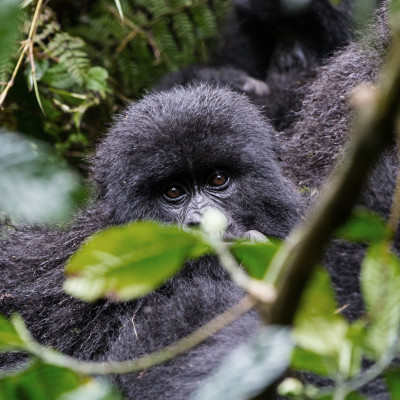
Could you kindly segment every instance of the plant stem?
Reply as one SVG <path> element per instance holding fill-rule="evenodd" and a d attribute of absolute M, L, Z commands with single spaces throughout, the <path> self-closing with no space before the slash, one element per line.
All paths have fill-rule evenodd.
<path fill-rule="evenodd" d="M 148 354 L 136 359 L 132 360 L 117 362 L 90 362 L 80 361 L 72 357 L 57 352 L 34 341 L 20 317 L 14 318 L 13 323 L 18 333 L 24 340 L 27 345 L 27 351 L 45 362 L 55 365 L 69 368 L 79 373 L 94 375 L 119 374 L 135 372 L 149 368 L 174 358 L 201 343 L 214 334 L 253 308 L 257 302 L 249 296 L 246 296 L 235 305 L 189 335 L 178 341 L 158 351 Z"/>
<path fill-rule="evenodd" d="M 6 86 L 0 95 L 0 109 L 3 109 L 3 104 L 6 97 L 9 91 L 14 84 L 15 78 L 18 72 L 24 58 L 27 52 L 31 51 L 32 54 L 31 59 L 31 65 L 33 61 L 33 38 L 35 34 L 40 12 L 44 0 L 38 0 L 35 10 L 34 16 L 32 20 L 28 37 L 25 41 L 22 42 L 22 48 L 20 56 L 15 67 L 12 75 Z M 32 69 L 33 79 L 36 79 L 34 63 Z M 43 110 L 41 105 L 40 100 L 38 100 L 41 108 Z"/>

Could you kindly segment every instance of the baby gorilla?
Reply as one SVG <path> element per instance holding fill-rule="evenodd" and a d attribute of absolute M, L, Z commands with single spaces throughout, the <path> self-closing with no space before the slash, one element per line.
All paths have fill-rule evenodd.
<path fill-rule="evenodd" d="M 229 234 L 239 235 L 250 229 L 255 229 L 267 235 L 284 237 L 293 225 L 297 198 L 294 194 L 288 181 L 283 178 L 274 151 L 274 131 L 257 110 L 242 97 L 229 91 L 202 85 L 196 88 L 180 89 L 153 94 L 144 98 L 140 103 L 134 104 L 118 117 L 110 133 L 99 146 L 93 167 L 94 177 L 100 190 L 101 208 L 106 212 L 108 220 L 114 224 L 122 224 L 133 220 L 148 219 L 185 224 L 196 224 L 201 213 L 209 206 L 219 208 L 229 219 Z"/>
<path fill-rule="evenodd" d="M 113 360 L 130 359 L 161 348 L 185 336 L 237 302 L 244 294 L 228 278 L 214 257 L 207 256 L 187 264 L 178 275 L 144 298 L 122 304 L 108 301 L 88 304 L 66 295 L 62 290 L 64 263 L 90 234 L 108 226 L 146 219 L 190 225 L 196 225 L 205 209 L 212 206 L 221 210 L 229 218 L 228 236 L 242 235 L 251 230 L 281 238 L 285 237 L 298 220 L 300 201 L 295 189 L 283 176 L 274 149 L 275 132 L 259 111 L 241 95 L 228 90 L 202 85 L 195 88 L 179 88 L 146 96 L 142 101 L 132 104 L 118 117 L 93 158 L 92 174 L 99 193 L 91 206 L 81 212 L 69 226 L 59 230 L 42 227 L 19 226 L 8 232 L 6 238 L 0 240 L 0 312 L 7 314 L 17 311 L 21 313 L 36 340 L 72 356 L 87 360 Z M 185 399 L 234 347 L 246 340 L 258 323 L 257 313 L 253 312 L 244 316 L 184 355 L 138 375 L 132 374 L 116 377 L 115 381 L 125 395 L 132 399 Z M 11 369 L 24 359 L 24 355 L 0 355 L 0 368 Z"/>

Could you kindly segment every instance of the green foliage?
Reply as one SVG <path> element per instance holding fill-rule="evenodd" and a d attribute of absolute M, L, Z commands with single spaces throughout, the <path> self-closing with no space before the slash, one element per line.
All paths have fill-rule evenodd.
<path fill-rule="evenodd" d="M 28 368 L 14 374 L 0 377 L 0 400 L 75 400 L 87 399 L 106 400 L 119 400 L 120 398 L 110 387 L 103 382 L 99 382 L 91 378 L 83 377 L 68 369 L 45 364 L 37 361 L 31 364 Z"/>
<path fill-rule="evenodd" d="M 60 151 L 64 153 L 73 147 L 82 149 L 90 143 L 81 131 L 82 119 L 88 109 L 99 104 L 110 91 L 107 81 L 109 73 L 102 67 L 93 65 L 86 52 L 84 41 L 64 31 L 50 8 L 44 7 L 38 15 L 36 33 L 33 37 L 32 50 L 34 61 L 34 69 L 31 58 L 20 65 L 20 70 L 14 85 L 8 95 L 6 105 L 6 114 L 0 113 L 0 124 L 6 125 L 13 130 L 18 130 L 26 134 L 32 135 L 54 143 Z M 32 21 L 28 21 L 19 27 L 19 36 L 27 37 L 31 27 Z M 7 63 L 0 63 L 0 71 L 7 69 Z M 15 60 L 18 55 L 15 49 L 11 59 Z M 45 115 L 38 106 L 41 102 Z M 34 88 L 35 96 L 29 93 Z"/>
<path fill-rule="evenodd" d="M 193 400 L 218 400 L 222 399 L 239 400 L 252 398 L 275 381 L 286 369 L 288 365 L 293 344 L 288 328 L 273 326 L 268 326 L 260 329 L 252 340 L 235 351 L 223 361 L 214 375 L 206 381 L 192 397 Z"/>
<path fill-rule="evenodd" d="M 65 368 L 61 368 L 47 365 L 38 362 L 33 364 L 27 369 L 12 375 L 7 376 L 0 378 L 0 400 L 20 400 L 24 399 L 41 400 L 53 400 L 59 397 L 62 393 L 76 389 L 81 383 L 81 378 L 73 372 Z"/>
<path fill-rule="evenodd" d="M 208 247 L 197 234 L 183 231 L 173 226 L 165 226 L 149 222 L 139 222 L 123 227 L 116 227 L 110 228 L 93 237 L 71 258 L 66 267 L 66 272 L 69 276 L 63 287 L 66 292 L 87 301 L 93 301 L 102 296 L 125 300 L 142 296 L 159 286 L 179 270 L 183 264 L 184 260 L 189 257 L 198 257 L 207 251 Z"/>
<path fill-rule="evenodd" d="M 23 62 L 7 102 L 5 112 L 0 113 L 0 123 L 43 138 L 55 144 L 61 152 L 80 157 L 97 134 L 97 130 L 122 101 L 140 96 L 143 91 L 155 84 L 160 76 L 188 64 L 205 61 L 219 21 L 226 14 L 228 0 L 98 0 L 83 8 L 77 17 L 63 20 L 47 5 L 41 9 L 32 48 L 35 68 L 28 62 Z M 281 394 L 296 398 L 303 396 L 318 399 L 363 399 L 356 391 L 362 383 L 374 376 L 366 377 L 361 367 L 363 359 L 368 358 L 374 362 L 373 368 L 384 373 L 393 399 L 400 398 L 400 369 L 387 367 L 398 352 L 400 324 L 400 260 L 389 251 L 389 233 L 379 217 L 359 209 L 335 235 L 344 241 L 370 243 L 362 265 L 361 286 L 366 308 L 365 315 L 350 323 L 340 314 L 327 273 L 319 268 L 303 296 L 296 319 L 292 337 L 296 342 L 295 351 L 287 329 L 264 326 L 250 343 L 234 352 L 221 366 L 216 373 L 195 395 L 195 399 L 248 398 L 257 394 L 282 374 L 291 359 L 292 369 L 310 372 L 330 378 L 332 386 L 324 391 L 287 379 L 280 387 Z M 67 265 L 66 292 L 91 302 L 101 297 L 126 300 L 147 294 L 175 274 L 188 258 L 198 257 L 210 251 L 209 242 L 197 233 L 184 232 L 176 227 L 143 222 L 127 226 L 111 228 L 89 239 Z M 80 193 L 75 177 L 59 166 L 51 155 L 34 141 L 23 141 L 3 130 L 0 134 L 0 211 L 19 217 L 42 218 L 46 214 L 52 221 L 60 216 L 54 205 L 60 206 L 62 211 L 70 211 L 76 193 Z M 104 384 L 66 369 L 36 361 L 26 369 L 0 378 L 0 399 L 79 399 L 83 398 L 116 399 L 116 395 Z M 24 25 L 15 0 L 2 0 L 0 16 L 0 82 L 8 81 L 18 56 L 18 41 L 27 37 L 37 1 L 25 1 L 31 19 Z M 262 280 L 280 245 L 273 243 L 234 243 L 231 251 L 254 279 Z M 44 360 L 47 349 L 35 344 L 25 330 L 22 320 L 15 315 L 11 321 L 0 315 L 0 351 L 27 351 Z M 367 24 L 373 1 L 355 2 L 355 14 L 359 25 Z M 31 90 L 37 88 L 45 113 L 41 114 Z M 286 0 L 286 6 L 303 7 L 309 0 Z M 399 8 L 399 0 L 394 0 L 391 9 Z M 67 196 L 67 203 L 58 198 L 59 193 Z M 72 360 L 60 357 L 67 367 Z M 341 0 L 330 0 L 335 6 Z"/>
<path fill-rule="evenodd" d="M 364 208 L 356 208 L 349 219 L 336 231 L 335 236 L 338 238 L 353 242 L 379 242 L 387 238 L 388 238 L 388 231 L 384 222 L 378 215 Z"/>
<path fill-rule="evenodd" d="M 35 39 L 37 47 L 43 51 L 43 57 L 36 57 L 36 64 L 40 74 L 36 76 L 42 94 L 48 101 L 44 102 L 45 113 L 50 116 L 53 128 L 55 122 L 63 121 L 69 116 L 68 120 L 73 124 L 77 133 L 80 133 L 81 123 L 82 118 L 88 108 L 99 104 L 110 90 L 107 82 L 108 76 L 107 70 L 99 66 L 93 66 L 87 54 L 84 41 L 80 38 L 71 36 L 68 32 L 63 32 L 60 25 L 56 22 L 51 10 L 47 10 L 40 21 L 39 32 Z M 81 135 L 77 140 L 83 145 L 88 144 Z M 28 68 L 29 83 L 33 78 L 32 71 Z"/>
<path fill-rule="evenodd" d="M 64 163 L 52 154 L 48 148 L 41 143 L 32 139 L 28 139 L 16 134 L 0 130 L 0 212 L 14 219 L 34 221 L 57 222 L 61 219 L 69 217 L 77 204 L 83 200 L 86 192 L 80 184 L 80 180 L 77 175 L 67 169 Z"/>
<path fill-rule="evenodd" d="M 194 395 L 193 399 L 244 399 L 253 397 L 262 391 L 278 378 L 286 369 L 290 360 L 292 369 L 311 372 L 332 379 L 332 386 L 323 390 L 292 379 L 286 379 L 278 389 L 282 395 L 293 398 L 309 398 L 325 400 L 337 398 L 358 400 L 365 399 L 356 392 L 366 382 L 372 379 L 376 373 L 363 376 L 362 361 L 367 357 L 378 362 L 372 368 L 384 371 L 396 355 L 400 322 L 400 261 L 388 249 L 388 244 L 380 221 L 364 211 L 351 218 L 341 232 L 341 236 L 356 241 L 372 241 L 362 266 L 361 283 L 367 313 L 360 319 L 350 323 L 339 313 L 327 271 L 320 268 L 316 271 L 303 294 L 292 333 L 286 328 L 268 326 L 260 329 L 250 343 L 238 349 L 223 362 L 214 375 L 205 382 Z M 174 226 L 167 226 L 149 222 L 139 222 L 127 226 L 111 228 L 92 237 L 69 261 L 66 271 L 69 276 L 65 285 L 67 292 L 85 300 L 92 301 L 104 296 L 120 300 L 125 300 L 144 295 L 157 287 L 178 271 L 187 258 L 196 258 L 213 251 L 221 257 L 216 232 L 205 238 L 206 226 L 202 226 L 202 231 L 185 232 Z M 5 318 L 0 316 L 0 351 L 23 349 L 46 361 L 76 368 L 77 362 L 43 349 L 31 339 L 21 320 L 17 318 L 10 324 Z M 280 243 L 260 243 L 250 244 L 239 241 L 230 247 L 241 262 L 248 267 L 255 279 L 264 276 L 267 266 L 275 256 Z M 24 388 L 31 375 L 30 369 L 21 373 L 22 378 L 5 377 L 0 383 L 9 391 L 16 390 L 15 386 Z M 395 399 L 399 390 L 397 368 L 386 371 L 386 380 Z M 77 387 L 76 392 L 69 392 L 66 398 L 73 399 L 87 397 L 97 383 L 92 383 Z M 113 398 L 108 389 L 96 387 L 99 398 Z M 39 392 L 47 383 L 47 368 L 38 387 Z M 75 376 L 70 370 L 64 370 L 66 379 Z M 215 214 L 209 222 L 216 227 Z M 293 351 L 293 339 L 297 347 Z M 368 223 L 374 228 L 369 231 Z"/>
<path fill-rule="evenodd" d="M 74 86 L 83 87 L 86 79 L 87 72 L 90 66 L 90 63 L 86 53 L 82 50 L 85 43 L 79 38 L 75 38 L 64 32 L 57 32 L 49 43 L 46 49 L 46 53 L 53 58 L 58 59 L 58 63 L 52 67 L 47 69 L 43 77 L 43 82 L 53 87 L 62 89 L 73 88 Z M 60 81 L 56 78 L 59 76 L 61 77 Z"/>
<path fill-rule="evenodd" d="M 135 99 L 157 82 L 160 76 L 188 64 L 205 61 L 211 41 L 217 33 L 217 23 L 226 14 L 230 0 L 155 0 L 151 1 L 137 0 L 97 0 L 84 7 L 80 7 L 80 16 L 74 15 L 64 19 L 61 25 L 59 17 L 47 4 L 40 10 L 33 42 L 34 73 L 30 60 L 21 63 L 16 81 L 7 96 L 5 112 L 0 113 L 0 124 L 29 135 L 33 135 L 54 144 L 58 151 L 72 161 L 80 162 L 91 144 L 104 129 L 104 125 L 123 102 L 130 98 Z M 37 2 L 25 2 L 28 19 L 24 24 L 19 24 L 18 1 L 8 0 L 0 13 L 0 32 L 4 32 L 0 37 L 0 82 L 8 82 L 18 57 L 19 40 L 25 40 L 31 28 L 32 20 Z M 45 114 L 38 107 L 40 101 Z"/>
<path fill-rule="evenodd" d="M 366 345 L 369 356 L 375 359 L 382 357 L 389 348 L 393 347 L 398 339 L 398 335 L 400 330 L 400 261 L 396 255 L 389 253 L 387 243 L 380 243 L 370 248 L 362 264 L 361 281 L 362 287 L 361 287 L 367 310 L 370 324 L 366 341 Z"/>
<path fill-rule="evenodd" d="M 280 243 L 276 241 L 272 242 L 271 241 L 267 243 L 260 243 L 238 242 L 234 243 L 231 249 L 232 253 L 237 259 L 246 269 L 250 276 L 256 279 L 262 279 L 264 276 L 270 264 L 272 259 L 278 250 Z"/>
<path fill-rule="evenodd" d="M 217 33 L 217 19 L 228 7 L 230 1 L 224 0 L 211 1 L 195 0 L 158 0 L 154 1 L 132 0 L 125 0 L 121 1 L 124 18 L 123 25 L 115 9 L 110 15 L 110 5 L 108 0 L 100 0 L 93 9 L 93 13 L 87 24 L 77 28 L 73 31 L 86 40 L 89 46 L 91 57 L 110 71 L 111 76 L 118 77 L 113 83 L 115 90 L 129 97 L 137 97 L 145 89 L 154 84 L 161 75 L 191 63 L 205 61 L 207 55 L 206 46 Z M 103 52 L 99 53 L 98 48 L 104 48 Z"/>
<path fill-rule="evenodd" d="M 95 399 L 100 400 L 119 400 L 121 399 L 109 385 L 104 382 L 85 376 L 80 375 L 65 367 L 50 365 L 36 359 L 19 369 L 15 373 L 0 374 L 0 400 L 52 400 L 56 399 L 65 400 Z M 9 320 L 0 314 L 0 352 L 7 352 L 16 350 L 20 350 L 33 353 L 38 352 L 41 357 L 49 350 L 42 348 L 33 341 L 21 317 L 15 313 Z"/>
<path fill-rule="evenodd" d="M 15 0 L 3 0 L 1 5 L 0 20 L 0 82 L 6 82 L 10 76 L 13 68 L 13 60 L 15 57 L 15 53 L 18 49 L 18 45 L 17 41 L 20 35 L 18 27 L 20 15 L 19 5 L 19 1 Z"/>
<path fill-rule="evenodd" d="M 343 316 L 336 312 L 337 308 L 328 275 L 325 271 L 318 269 L 304 294 L 295 322 L 294 337 L 302 350 L 294 353 L 293 364 L 296 368 L 309 369 L 313 372 L 322 375 L 330 375 L 336 371 L 347 377 L 353 376 L 360 371 L 361 354 L 352 342 L 352 331 L 348 323 Z M 343 353 L 348 353 L 348 358 L 346 363 L 339 362 Z"/>
<path fill-rule="evenodd" d="M 122 400 L 122 398 L 109 383 L 100 380 L 92 379 L 85 378 L 81 385 L 74 390 L 65 392 L 60 396 L 59 400 L 80 400 L 84 399 L 97 400 Z M 51 382 L 48 383 L 51 384 Z"/>
<path fill-rule="evenodd" d="M 395 15 L 394 16 L 400 11 L 400 0 L 392 0 L 390 3 L 390 7 L 391 15 Z"/>
<path fill-rule="evenodd" d="M 13 324 L 4 316 L 0 314 L 0 353 L 18 349 L 25 349 L 25 345 L 24 340 L 20 337 L 15 328 Z M 0 392 L 1 394 L 1 389 Z"/>
<path fill-rule="evenodd" d="M 396 368 L 390 369 L 385 373 L 385 377 L 387 385 L 388 388 L 392 399 L 395 400 L 400 398 L 400 368 L 398 367 Z"/>
<path fill-rule="evenodd" d="M 364 358 L 374 359 L 378 363 L 371 367 L 383 371 L 388 367 L 398 352 L 398 344 L 400 328 L 400 260 L 390 251 L 386 226 L 377 217 L 365 211 L 357 211 L 337 233 L 341 237 L 352 241 L 371 242 L 370 247 L 362 264 L 361 279 L 361 287 L 366 309 L 366 316 L 349 324 L 338 312 L 327 273 L 318 270 L 305 293 L 295 321 L 294 335 L 298 346 L 292 354 L 292 368 L 309 371 L 319 375 L 326 376 L 333 380 L 333 387 L 325 392 L 313 387 L 313 394 L 308 396 L 316 399 L 335 398 L 335 392 L 340 398 L 353 399 L 363 399 L 355 390 L 369 379 L 357 381 L 359 375 L 362 374 L 361 363 Z M 398 369 L 386 371 L 387 382 L 394 399 L 398 397 Z M 370 374 L 369 381 L 375 376 Z M 307 386 L 303 390 L 307 392 Z"/>

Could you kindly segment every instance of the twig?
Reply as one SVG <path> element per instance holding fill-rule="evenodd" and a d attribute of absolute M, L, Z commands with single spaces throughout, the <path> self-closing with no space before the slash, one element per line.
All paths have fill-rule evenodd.
<path fill-rule="evenodd" d="M 18 333 L 28 345 L 27 350 L 32 354 L 44 361 L 51 364 L 66 367 L 80 373 L 93 375 L 120 374 L 133 372 L 149 368 L 174 358 L 201 343 L 214 334 L 250 310 L 255 306 L 256 301 L 248 296 L 246 296 L 232 307 L 195 331 L 182 339 L 158 351 L 143 356 L 137 359 L 119 362 L 86 362 L 61 354 L 54 350 L 41 345 L 33 340 L 29 332 L 20 318 L 14 319 L 13 323 Z"/>
<path fill-rule="evenodd" d="M 30 62 L 32 71 L 32 83 L 37 101 L 43 114 L 45 114 L 40 98 L 37 82 L 36 72 L 36 68 L 34 59 L 33 50 L 33 41 L 31 40 L 28 45 L 29 49 L 28 58 Z M 36 33 L 36 28 L 35 31 Z"/>
<path fill-rule="evenodd" d="M 3 109 L 3 104 L 6 97 L 9 91 L 14 84 L 15 78 L 18 72 L 22 62 L 27 52 L 30 51 L 32 52 L 32 56 L 31 61 L 33 78 L 35 81 L 36 77 L 35 68 L 33 58 L 33 38 L 35 34 L 39 17 L 40 11 L 44 0 L 38 0 L 35 11 L 32 21 L 28 37 L 25 41 L 22 42 L 22 46 L 21 53 L 12 75 L 6 86 L 0 95 L 0 108 Z M 37 95 L 39 104 L 43 112 L 43 109 L 40 100 Z"/>
<path fill-rule="evenodd" d="M 161 58 L 161 51 L 152 36 L 143 29 L 136 24 L 131 20 L 124 16 L 124 23 L 132 29 L 132 31 L 120 44 L 117 49 L 117 53 L 121 52 L 126 45 L 138 34 L 139 34 L 146 38 L 147 41 L 153 51 L 154 56 L 157 62 L 160 62 Z M 115 16 L 119 18 L 119 13 L 114 7 L 110 6 L 109 9 Z M 167 62 L 169 60 L 164 53 L 163 55 Z"/>

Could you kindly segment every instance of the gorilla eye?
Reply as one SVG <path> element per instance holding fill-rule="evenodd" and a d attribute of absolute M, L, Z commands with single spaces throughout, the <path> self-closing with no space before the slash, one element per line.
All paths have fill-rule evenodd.
<path fill-rule="evenodd" d="M 164 196 L 169 200 L 176 200 L 183 196 L 185 193 L 185 192 L 182 188 L 177 185 L 172 185 L 164 192 Z"/>
<path fill-rule="evenodd" d="M 209 180 L 208 184 L 213 187 L 223 187 L 228 183 L 229 179 L 230 178 L 226 175 L 222 173 L 214 173 Z"/>

